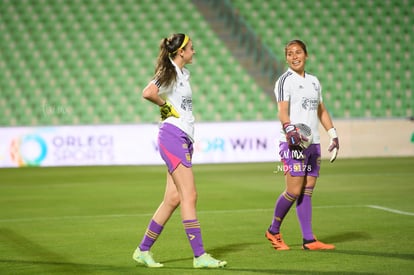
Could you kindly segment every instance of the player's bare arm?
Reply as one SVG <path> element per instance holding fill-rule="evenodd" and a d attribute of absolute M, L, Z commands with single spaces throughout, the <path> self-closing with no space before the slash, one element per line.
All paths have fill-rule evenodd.
<path fill-rule="evenodd" d="M 336 130 L 333 125 L 333 123 L 328 111 L 323 103 L 320 103 L 318 109 L 318 116 L 322 125 L 328 133 L 330 137 L 330 144 L 328 150 L 328 151 L 332 153 L 331 155 L 330 162 L 334 162 L 337 156 L 339 148 L 339 141 L 338 136 Z"/>
<path fill-rule="evenodd" d="M 333 123 L 328 111 L 325 106 L 324 103 L 320 103 L 318 107 L 318 116 L 321 123 L 326 131 L 334 127 L 333 124 Z"/>
<path fill-rule="evenodd" d="M 289 102 L 287 101 L 279 101 L 278 104 L 278 117 L 280 121 L 282 124 L 283 125 L 290 122 L 289 109 Z"/>
<path fill-rule="evenodd" d="M 150 82 L 143 90 L 142 94 L 143 98 L 150 101 L 151 102 L 160 106 L 162 106 L 164 103 L 165 105 L 165 100 L 161 98 L 158 94 L 158 87 L 152 82 Z"/>

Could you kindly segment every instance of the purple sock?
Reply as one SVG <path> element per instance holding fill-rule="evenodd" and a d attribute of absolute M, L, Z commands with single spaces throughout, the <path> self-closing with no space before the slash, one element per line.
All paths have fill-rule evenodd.
<path fill-rule="evenodd" d="M 161 233 L 163 229 L 163 225 L 160 225 L 153 220 L 151 220 L 148 226 L 144 236 L 139 246 L 140 250 L 142 251 L 146 251 L 150 250 L 150 249 Z"/>
<path fill-rule="evenodd" d="M 185 231 L 191 246 L 195 257 L 201 256 L 201 255 L 205 253 L 202 240 L 200 224 L 198 220 L 194 219 L 195 220 L 183 220 L 182 222 L 184 226 Z"/>
<path fill-rule="evenodd" d="M 274 234 L 279 233 L 281 224 L 284 218 L 297 198 L 297 197 L 285 191 L 279 197 L 276 203 L 274 213 L 274 218 L 270 227 L 269 226 L 269 231 Z"/>
<path fill-rule="evenodd" d="M 299 222 L 300 223 L 303 237 L 303 239 L 308 240 L 313 240 L 314 238 L 312 228 L 312 202 L 311 200 L 313 191 L 313 187 L 306 187 L 304 190 L 303 194 L 301 195 L 297 201 L 296 209 Z"/>

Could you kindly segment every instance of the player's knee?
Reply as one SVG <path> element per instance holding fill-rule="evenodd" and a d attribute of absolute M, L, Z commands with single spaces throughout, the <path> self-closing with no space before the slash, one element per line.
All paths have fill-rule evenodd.
<path fill-rule="evenodd" d="M 288 192 L 291 196 L 298 197 L 301 195 L 302 191 L 302 189 L 300 188 L 288 188 L 287 190 L 287 194 Z"/>
<path fill-rule="evenodd" d="M 177 194 L 172 195 L 165 199 L 165 203 L 171 207 L 174 208 L 178 207 L 180 203 L 180 197 L 177 192 Z"/>

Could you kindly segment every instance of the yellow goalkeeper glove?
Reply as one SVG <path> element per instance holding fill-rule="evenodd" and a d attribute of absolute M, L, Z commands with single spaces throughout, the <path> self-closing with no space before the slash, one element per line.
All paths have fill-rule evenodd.
<path fill-rule="evenodd" d="M 160 110 L 161 118 L 162 121 L 169 117 L 173 116 L 177 118 L 179 118 L 179 114 L 178 113 L 175 109 L 170 103 L 166 101 L 163 105 L 160 106 Z"/>

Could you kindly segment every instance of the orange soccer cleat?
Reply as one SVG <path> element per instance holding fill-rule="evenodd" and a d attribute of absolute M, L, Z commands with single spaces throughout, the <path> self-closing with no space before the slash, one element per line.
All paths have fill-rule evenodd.
<path fill-rule="evenodd" d="M 318 241 L 315 237 L 315 241 L 310 243 L 304 244 L 303 243 L 302 249 L 307 250 L 331 250 L 335 249 L 335 246 L 332 244 L 326 244 L 320 241 Z"/>
<path fill-rule="evenodd" d="M 274 235 L 272 234 L 267 230 L 265 234 L 266 238 L 270 241 L 275 250 L 288 250 L 290 249 L 288 245 L 284 242 L 280 233 Z"/>

